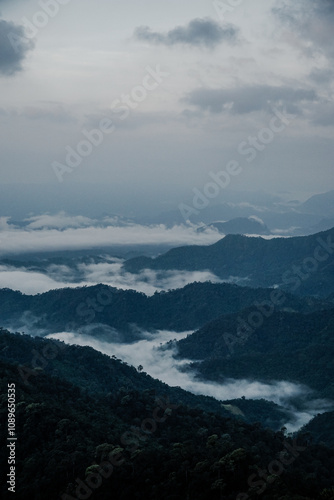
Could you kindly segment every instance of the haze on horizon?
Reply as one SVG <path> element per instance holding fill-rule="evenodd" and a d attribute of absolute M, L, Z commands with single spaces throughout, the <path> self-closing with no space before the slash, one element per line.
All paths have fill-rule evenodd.
<path fill-rule="evenodd" d="M 332 170 L 334 113 L 333 94 L 333 60 L 332 31 L 334 16 L 334 3 L 329 0 L 265 0 L 232 2 L 192 1 L 160 3 L 150 0 L 140 2 L 100 0 L 98 9 L 90 0 L 0 0 L 0 81 L 2 92 L 0 117 L 1 176 L 3 191 L 15 184 L 23 191 L 33 185 L 40 186 L 38 196 L 48 199 L 48 193 L 54 192 L 49 211 L 63 210 L 64 199 L 84 186 L 85 193 L 90 185 L 101 186 L 115 198 L 115 210 L 126 212 L 127 199 L 133 207 L 177 209 L 178 204 L 192 200 L 194 187 L 201 190 L 221 171 L 234 172 L 226 186 L 226 192 L 261 191 L 290 194 L 304 200 L 309 196 L 334 189 Z M 56 172 L 54 165 L 64 165 L 66 169 Z M 72 151 L 85 153 L 78 158 Z M 55 195 L 59 201 L 53 206 Z"/>

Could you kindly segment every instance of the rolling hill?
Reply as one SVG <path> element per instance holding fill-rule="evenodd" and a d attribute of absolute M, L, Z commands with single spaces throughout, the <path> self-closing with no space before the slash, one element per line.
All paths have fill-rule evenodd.
<path fill-rule="evenodd" d="M 116 392 L 122 387 L 129 391 L 153 391 L 160 394 L 164 394 L 172 400 L 206 411 L 211 411 L 226 417 L 231 417 L 231 412 L 223 407 L 221 402 L 212 397 L 195 395 L 178 387 L 171 387 L 161 381 L 154 379 L 143 371 L 139 372 L 136 368 L 114 357 L 111 358 L 89 347 L 69 346 L 59 341 L 30 336 L 22 334 L 13 334 L 0 328 L 0 358 L 5 362 L 19 365 L 18 372 L 27 387 L 31 386 L 40 375 L 44 373 L 64 379 L 87 392 L 92 396 L 99 394 L 104 397 Z M 233 402 L 234 405 L 242 404 L 243 411 L 235 417 L 248 422 L 261 422 L 265 427 L 269 427 L 275 430 L 280 429 L 289 417 L 280 406 L 268 401 L 261 401 L 242 400 Z"/>
<path fill-rule="evenodd" d="M 216 366 L 218 357 L 223 355 L 221 347 L 225 347 L 227 358 L 231 357 L 229 347 L 238 348 L 238 343 L 224 338 L 224 333 L 233 331 L 237 327 L 239 316 L 246 305 L 251 308 L 249 314 L 258 313 L 262 311 L 272 313 L 274 318 L 280 310 L 285 311 L 286 315 L 284 321 L 288 323 L 290 316 L 286 311 L 294 311 L 291 317 L 297 317 L 297 311 L 304 314 L 316 310 L 321 318 L 326 312 L 326 307 L 333 306 L 332 302 L 325 302 L 307 298 L 299 298 L 286 294 L 284 302 L 273 307 L 273 298 L 277 296 L 277 290 L 253 289 L 226 284 L 195 283 L 182 289 L 147 297 L 141 293 L 117 290 L 101 285 L 96 287 L 58 290 L 35 296 L 27 296 L 8 290 L 1 290 L 3 314 L 8 314 L 11 319 L 15 305 L 21 304 L 15 313 L 19 313 L 22 321 L 36 313 L 40 315 L 36 322 L 40 328 L 46 328 L 44 335 L 52 330 L 62 331 L 63 327 L 75 325 L 73 312 L 79 304 L 109 291 L 114 300 L 101 311 L 97 312 L 96 323 L 83 325 L 95 328 L 87 330 L 80 326 L 80 315 L 76 326 L 80 332 L 92 335 L 105 341 L 114 342 L 116 338 L 111 330 L 103 328 L 103 321 L 113 321 L 114 329 L 120 325 L 124 336 L 117 336 L 117 342 L 132 341 L 141 336 L 141 331 L 138 326 L 123 321 L 125 317 L 129 322 L 129 310 L 135 315 L 140 308 L 142 321 L 150 328 L 157 320 L 156 327 L 167 325 L 182 326 L 186 321 L 204 323 L 211 317 L 215 318 L 222 311 L 227 312 L 236 311 L 233 316 L 221 316 L 203 327 L 199 332 L 205 332 L 202 336 L 203 342 L 198 339 L 198 331 L 180 343 L 180 347 L 191 343 L 194 338 L 194 347 L 200 355 L 208 358 L 208 365 Z M 264 424 L 276 428 L 287 418 L 278 407 L 266 412 L 260 402 L 252 402 L 256 405 L 252 410 L 253 417 Z M 70 381 L 78 384 L 79 374 L 88 376 L 88 372 L 83 365 L 85 357 L 80 356 L 78 362 L 67 364 L 66 373 L 73 372 Z M 10 351 L 7 346 L 6 359 L 19 360 L 21 364 L 29 363 L 33 357 L 28 348 L 23 347 L 8 358 Z M 138 388 L 145 389 L 152 387 L 151 382 L 145 385 L 142 378 L 133 385 Z M 124 365 L 117 365 L 112 378 L 117 380 L 124 369 Z M 197 359 L 193 352 L 180 349 L 181 354 L 190 359 Z M 233 317 L 233 325 L 225 329 L 224 322 Z M 248 378 L 249 374 L 246 369 L 244 373 L 237 373 L 235 377 Z M 92 371 L 90 366 L 90 383 L 95 390 L 95 383 L 92 379 Z M 34 342 L 45 342 L 42 338 L 36 337 Z M 137 371 L 131 368 L 130 373 L 137 377 Z M 211 347 L 215 358 L 211 364 Z M 43 350 L 43 344 L 39 344 L 40 348 L 34 351 Z M 216 334 L 217 338 L 212 345 L 212 339 Z M 274 357 L 280 355 L 274 350 Z M 22 347 L 26 340 L 21 340 Z M 127 380 L 132 378 L 127 374 Z M 22 339 L 29 338 L 23 335 Z M 286 340 L 282 338 L 283 345 Z"/>
<path fill-rule="evenodd" d="M 227 315 L 209 323 L 199 330 L 176 343 L 179 357 L 194 360 L 192 367 L 200 377 L 206 380 L 222 382 L 227 378 L 258 380 L 269 382 L 273 380 L 283 380 L 306 385 L 315 391 L 319 397 L 334 399 L 334 385 L 333 381 L 334 365 L 334 310 L 303 314 L 294 312 L 274 311 L 260 321 L 259 310 L 251 308 L 239 314 Z M 257 328 L 254 321 L 258 322 Z"/>
<path fill-rule="evenodd" d="M 100 500 L 138 498 L 170 500 L 180 500 L 187 497 L 196 500 L 228 500 L 252 498 L 262 493 L 264 499 L 288 498 L 294 500 L 327 499 L 333 487 L 334 467 L 334 451 L 311 443 L 307 435 L 302 433 L 294 438 L 286 437 L 283 431 L 278 433 L 228 417 L 186 405 L 181 401 L 166 397 L 153 389 L 136 389 L 126 379 L 131 370 L 128 366 L 124 371 L 116 360 L 111 360 L 91 349 L 65 346 L 60 347 L 57 342 L 1 332 L 1 336 L 8 344 L 1 348 L 0 371 L 1 400 L 6 403 L 8 382 L 16 386 L 16 433 L 18 437 L 19 457 L 16 465 L 16 483 L 15 498 L 41 500 L 69 500 L 92 497 Z M 42 350 L 45 357 L 49 351 L 49 363 L 36 369 L 38 374 L 32 377 L 28 386 L 19 372 L 19 363 L 14 357 L 29 356 L 34 349 Z M 8 491 L 5 477 L 8 456 L 5 438 L 3 433 L 0 447 L 1 497 L 7 499 L 14 495 Z M 6 404 L 0 406 L 0 422 L 5 428 L 8 414 Z M 59 356 L 50 357 L 57 344 L 60 351 Z M 110 383 L 107 393 L 98 389 L 103 387 L 104 383 Z M 121 379 L 113 379 L 114 366 L 120 369 L 116 372 Z M 56 360 L 58 373 L 49 371 Z M 142 380 L 144 374 L 137 374 Z"/>
<path fill-rule="evenodd" d="M 324 216 L 334 216 L 334 190 L 315 195 L 311 197 L 298 207 L 301 212 L 307 213 L 318 214 Z"/>
<path fill-rule="evenodd" d="M 209 321 L 225 314 L 239 311 L 258 302 L 270 301 L 274 290 L 267 289 L 254 289 L 225 283 L 219 284 L 208 283 L 191 283 L 181 289 L 157 293 L 149 297 L 144 294 L 131 290 L 122 290 L 104 285 L 89 287 L 59 289 L 36 295 L 25 295 L 20 292 L 7 289 L 0 289 L 0 320 L 2 325 L 12 329 L 42 335 L 63 331 L 81 330 L 92 335 L 101 336 L 106 335 L 107 340 L 119 342 L 140 339 L 142 330 L 152 331 L 162 329 L 177 331 L 187 331 L 199 328 Z M 325 302 L 310 298 L 299 298 L 287 293 L 282 307 L 304 312 L 322 309 L 330 306 L 331 302 Z"/>
<path fill-rule="evenodd" d="M 334 228 L 327 231 L 308 236 L 302 237 L 264 239 L 260 237 L 248 237 L 240 235 L 228 235 L 211 246 L 192 246 L 175 248 L 156 258 L 141 257 L 130 259 L 124 263 L 124 269 L 135 274 L 144 269 L 165 270 L 186 270 L 191 271 L 208 270 L 222 279 L 227 279 L 234 277 L 245 279 L 248 286 L 255 287 L 269 287 L 278 286 L 287 291 L 301 295 L 311 295 L 324 297 L 334 292 Z"/>

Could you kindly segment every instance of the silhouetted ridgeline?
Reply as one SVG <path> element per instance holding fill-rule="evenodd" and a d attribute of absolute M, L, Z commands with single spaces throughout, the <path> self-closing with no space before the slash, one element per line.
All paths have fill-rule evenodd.
<path fill-rule="evenodd" d="M 157 293 L 150 297 L 142 293 L 131 290 L 122 290 L 104 285 L 89 287 L 59 289 L 36 295 L 27 295 L 7 289 L 0 289 L 0 318 L 2 325 L 23 331 L 30 325 L 32 330 L 40 335 L 53 332 L 69 331 L 95 324 L 104 324 L 123 334 L 123 340 L 132 340 L 140 337 L 140 329 L 146 330 L 163 329 L 178 331 L 194 330 L 224 314 L 236 312 L 252 305 L 256 302 L 271 301 L 273 290 L 267 289 L 255 289 L 228 284 L 215 284 L 208 282 L 190 284 L 181 289 Z M 312 311 L 329 307 L 333 303 L 309 298 L 299 298 L 287 293 L 282 308 L 305 312 Z"/>
<path fill-rule="evenodd" d="M 309 236 L 301 237 L 265 239 L 258 237 L 249 237 L 238 235 L 228 235 L 213 245 L 207 246 L 191 246 L 176 248 L 154 259 L 146 257 L 133 258 L 124 263 L 124 269 L 135 274 L 143 269 L 200 271 L 209 270 L 222 279 L 228 279 L 232 277 L 247 278 L 247 285 L 254 287 L 266 287 L 279 286 L 289 292 L 293 292 L 299 295 L 311 295 L 325 297 L 334 291 L 334 228 L 330 230 Z"/>

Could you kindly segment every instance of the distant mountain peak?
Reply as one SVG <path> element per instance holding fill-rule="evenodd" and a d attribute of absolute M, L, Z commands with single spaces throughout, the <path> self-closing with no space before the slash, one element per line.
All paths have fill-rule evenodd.
<path fill-rule="evenodd" d="M 219 233 L 228 235 L 229 234 L 246 234 L 267 235 L 271 234 L 271 232 L 264 222 L 259 217 L 255 216 L 248 217 L 239 217 L 232 219 L 228 221 L 216 221 L 208 224 L 199 229 L 199 232 L 203 232 L 207 228 L 212 228 L 217 229 Z"/>

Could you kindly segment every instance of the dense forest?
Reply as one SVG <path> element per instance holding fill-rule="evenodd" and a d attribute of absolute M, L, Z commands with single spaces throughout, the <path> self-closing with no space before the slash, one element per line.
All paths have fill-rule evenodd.
<path fill-rule="evenodd" d="M 37 337 L 19 334 L 12 334 L 0 328 L 0 359 L 11 364 L 18 364 L 18 370 L 25 385 L 30 385 L 38 375 L 44 372 L 50 375 L 65 379 L 93 396 L 100 393 L 101 397 L 117 391 L 121 387 L 125 387 L 129 390 L 150 390 L 164 394 L 174 401 L 180 401 L 194 408 L 200 408 L 206 411 L 217 413 L 225 417 L 233 417 L 251 423 L 259 423 L 274 430 L 280 429 L 288 418 L 286 412 L 279 406 L 271 402 L 263 400 L 254 401 L 243 399 L 231 401 L 225 401 L 226 407 L 212 397 L 195 395 L 178 387 L 171 387 L 164 383 L 151 377 L 143 371 L 137 369 L 118 359 L 114 356 L 111 358 L 89 347 L 70 346 L 58 341 Z M 237 408 L 240 404 L 241 410 L 237 415 L 230 408 L 230 404 Z"/>
<path fill-rule="evenodd" d="M 320 500 L 333 499 L 334 450 L 313 443 L 310 433 L 304 432 L 292 437 L 286 436 L 284 429 L 276 433 L 257 424 L 252 425 L 234 418 L 202 409 L 184 401 L 183 394 L 176 400 L 157 389 L 135 389 L 125 375 L 134 368 L 124 366 L 119 379 L 113 382 L 113 390 L 104 393 L 89 385 L 89 379 L 78 374 L 77 383 L 72 382 L 84 359 L 88 362 L 85 369 L 107 381 L 116 375 L 113 364 L 121 362 L 106 357 L 89 348 L 69 347 L 53 341 L 10 334 L 1 330 L 1 394 L 2 402 L 0 414 L 1 428 L 6 427 L 7 412 L 6 403 L 8 381 L 16 384 L 17 411 L 16 415 L 19 456 L 17 463 L 17 486 L 15 497 L 19 500 L 72 499 L 76 498 L 121 499 L 212 499 L 243 500 L 251 498 L 298 500 Z M 21 351 L 25 348 L 27 361 L 36 346 L 48 364 L 30 368 L 36 373 L 29 375 L 28 364 L 22 376 L 22 365 L 12 359 Z M 3 437 L 0 459 L 2 475 L 7 469 L 7 452 Z M 11 498 L 4 479 L 1 484 L 3 498 Z M 58 372 L 48 373 L 48 368 L 58 360 Z M 65 367 L 72 363 L 73 373 L 59 370 L 63 362 Z M 146 374 L 138 374 L 144 379 Z"/>
<path fill-rule="evenodd" d="M 286 291 L 293 292 L 299 295 L 311 295 L 325 297 L 334 292 L 334 277 L 333 246 L 334 229 L 308 236 L 287 238 L 275 238 L 268 240 L 259 237 L 250 238 L 240 235 L 228 235 L 213 245 L 207 246 L 190 246 L 175 248 L 153 259 L 148 257 L 137 257 L 124 262 L 124 268 L 128 271 L 135 273 L 143 269 L 166 270 L 174 269 L 191 271 L 200 270 L 209 270 L 222 279 L 228 279 L 232 276 L 247 279 L 247 285 L 254 287 L 273 287 L 278 285 Z"/>
<path fill-rule="evenodd" d="M 323 414 L 320 414 L 313 418 L 308 424 L 303 427 L 303 431 L 311 434 L 314 441 L 315 442 L 323 444 L 334 449 L 334 412 L 330 411 Z"/>
<path fill-rule="evenodd" d="M 30 335 L 0 329 L 1 428 L 7 427 L 7 386 L 14 383 L 16 388 L 17 480 L 15 496 L 19 500 L 49 498 L 67 500 L 93 498 L 191 500 L 245 500 L 259 498 L 266 500 L 334 500 L 334 467 L 333 414 L 334 386 L 332 378 L 334 370 L 334 294 L 330 232 L 310 237 L 268 240 L 231 235 L 211 246 L 175 249 L 154 259 L 133 259 L 123 264 L 126 271 L 137 272 L 142 265 L 156 269 L 210 270 L 221 277 L 243 276 L 248 286 L 225 283 L 192 283 L 183 288 L 147 295 L 131 290 L 121 290 L 101 284 L 90 287 L 66 288 L 29 296 L 9 289 L 0 289 L 0 315 L 3 326 L 26 330 Z M 135 367 L 87 347 L 71 346 L 44 337 L 49 333 L 67 331 L 87 334 L 111 344 L 133 342 L 164 329 L 174 332 L 192 332 L 185 338 L 159 346 L 161 350 L 172 349 L 176 360 L 191 360 L 183 368 L 201 381 L 223 384 L 229 379 L 263 382 L 284 381 L 306 386 L 312 401 L 328 403 L 328 411 L 315 417 L 296 434 L 289 434 L 284 426 L 292 420 L 288 409 L 263 399 L 251 400 L 245 397 L 221 402 L 209 396 L 197 396 L 178 387 L 171 387 L 145 373 L 142 366 Z M 0 466 L 4 474 L 9 466 L 5 433 L 1 442 Z M 288 286 L 286 272 L 305 272 L 294 276 L 295 287 Z M 11 498 L 6 482 L 2 480 L 2 497 Z M 303 402 L 295 397 L 296 408 L 303 412 Z M 317 273 L 305 270 L 310 261 Z M 298 258 L 304 270 L 296 269 Z"/>
<path fill-rule="evenodd" d="M 198 361 L 193 366 L 203 378 L 216 381 L 222 381 L 226 378 L 245 378 L 268 381 L 283 380 L 305 384 L 316 391 L 322 397 L 334 398 L 334 309 L 306 314 L 282 311 L 274 311 L 267 317 L 263 317 L 258 327 L 254 328 L 252 320 L 255 308 L 250 308 L 237 314 L 224 316 L 212 322 L 185 338 L 177 342 L 178 356 Z"/>
<path fill-rule="evenodd" d="M 107 325 L 109 329 L 109 340 L 127 341 L 141 338 L 141 329 L 151 330 L 164 329 L 176 331 L 185 331 L 194 330 L 223 315 L 239 311 L 256 303 L 272 302 L 274 291 L 269 289 L 243 287 L 226 283 L 217 284 L 208 282 L 202 283 L 195 282 L 180 289 L 156 293 L 152 297 L 133 290 L 121 290 L 102 284 L 90 287 L 66 288 L 35 295 L 25 295 L 20 292 L 7 289 L 0 289 L 0 315 L 3 326 L 13 326 L 20 331 L 28 325 L 32 326 L 33 333 L 41 335 L 65 330 L 72 331 L 94 324 Z M 275 303 L 275 309 L 284 309 L 303 312 L 309 312 L 334 307 L 334 299 L 322 300 L 310 297 L 297 297 L 284 291 L 284 302 L 280 305 Z"/>

